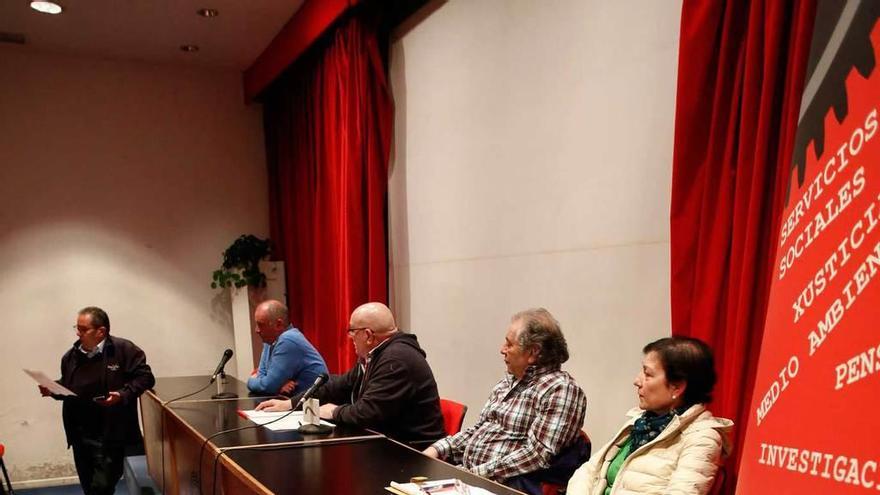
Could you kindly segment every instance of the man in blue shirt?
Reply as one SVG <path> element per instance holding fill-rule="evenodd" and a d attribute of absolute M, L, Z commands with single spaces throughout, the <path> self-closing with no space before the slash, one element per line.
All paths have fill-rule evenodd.
<path fill-rule="evenodd" d="M 276 300 L 267 300 L 257 306 L 254 316 L 256 326 L 255 330 L 264 343 L 258 368 L 248 380 L 247 385 L 250 391 L 257 393 L 290 395 L 303 392 L 314 383 L 317 376 L 328 371 L 323 358 L 299 330 L 289 323 L 288 307 Z"/>

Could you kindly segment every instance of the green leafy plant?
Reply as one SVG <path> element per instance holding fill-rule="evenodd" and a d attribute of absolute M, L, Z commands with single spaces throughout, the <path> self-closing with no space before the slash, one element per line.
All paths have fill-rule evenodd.
<path fill-rule="evenodd" d="M 259 268 L 259 262 L 270 255 L 270 244 L 268 239 L 261 239 L 252 235 L 243 235 L 236 239 L 223 253 L 223 262 L 220 269 L 213 271 L 211 288 L 224 288 L 233 287 L 240 288 L 245 286 L 260 287 L 266 287 L 266 276 Z"/>

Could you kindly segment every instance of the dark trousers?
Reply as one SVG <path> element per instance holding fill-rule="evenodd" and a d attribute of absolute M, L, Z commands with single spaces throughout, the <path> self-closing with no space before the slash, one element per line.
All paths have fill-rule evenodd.
<path fill-rule="evenodd" d="M 545 469 L 512 477 L 503 481 L 505 485 L 530 495 L 542 495 L 544 483 L 565 487 L 573 474 L 581 465 L 589 459 L 591 451 L 591 444 L 584 435 L 580 435 L 550 461 L 550 466 Z"/>
<path fill-rule="evenodd" d="M 120 445 L 110 445 L 100 440 L 81 438 L 70 444 L 73 450 L 76 469 L 84 495 L 110 495 L 115 492 L 115 488 L 123 473 L 124 448 Z"/>

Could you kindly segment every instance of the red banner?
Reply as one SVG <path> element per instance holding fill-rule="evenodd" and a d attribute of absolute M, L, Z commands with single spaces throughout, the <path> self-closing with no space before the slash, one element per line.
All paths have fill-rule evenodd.
<path fill-rule="evenodd" d="M 880 134 L 879 130 L 880 88 L 876 66 L 880 41 L 875 2 L 833 2 L 836 16 L 824 15 L 820 4 L 811 62 L 798 135 L 802 148 L 792 168 L 792 185 L 782 219 L 767 318 L 736 494 L 835 494 L 880 493 L 880 430 L 871 418 L 880 408 Z"/>

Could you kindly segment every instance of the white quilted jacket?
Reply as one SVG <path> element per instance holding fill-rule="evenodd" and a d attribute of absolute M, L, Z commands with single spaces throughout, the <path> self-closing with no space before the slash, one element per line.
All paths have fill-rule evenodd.
<path fill-rule="evenodd" d="M 683 414 L 674 418 L 657 438 L 633 452 L 623 463 L 611 492 L 612 495 L 705 495 L 710 490 L 718 467 L 730 451 L 729 435 L 734 422 L 723 418 L 716 418 L 702 405 L 694 405 Z M 577 470 L 568 483 L 567 495 L 602 495 L 607 485 L 606 475 L 609 465 L 627 438 L 634 422 L 644 411 L 637 408 L 628 412 L 629 420 L 611 441 L 591 457 L 590 461 Z"/>

